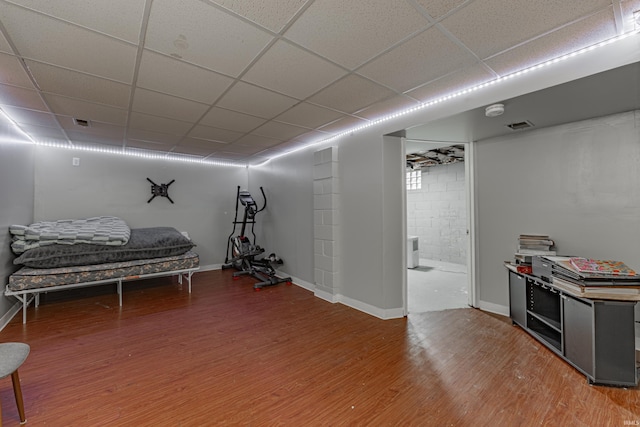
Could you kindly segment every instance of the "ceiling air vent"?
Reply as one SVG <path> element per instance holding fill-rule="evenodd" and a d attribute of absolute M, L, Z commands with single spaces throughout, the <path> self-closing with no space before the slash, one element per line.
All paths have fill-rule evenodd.
<path fill-rule="evenodd" d="M 89 120 L 74 118 L 73 117 L 73 121 L 75 125 L 83 127 L 90 127 L 91 125 Z"/>
<path fill-rule="evenodd" d="M 513 130 L 521 130 L 530 128 L 534 126 L 531 122 L 527 121 L 524 121 L 520 122 L 513 123 L 506 125 L 506 126 Z"/>

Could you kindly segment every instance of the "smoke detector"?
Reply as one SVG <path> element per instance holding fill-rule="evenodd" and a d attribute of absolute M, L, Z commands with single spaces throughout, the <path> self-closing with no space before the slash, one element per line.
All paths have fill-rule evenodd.
<path fill-rule="evenodd" d="M 502 104 L 492 104 L 494 105 L 487 106 L 485 110 L 485 113 L 486 117 L 494 117 L 502 115 L 504 112 L 504 105 Z"/>

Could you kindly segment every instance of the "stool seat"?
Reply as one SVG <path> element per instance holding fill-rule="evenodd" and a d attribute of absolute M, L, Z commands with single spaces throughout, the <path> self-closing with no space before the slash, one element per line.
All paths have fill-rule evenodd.
<path fill-rule="evenodd" d="M 30 348 L 28 344 L 15 342 L 9 342 L 5 343 L 0 343 L 0 379 L 11 375 L 15 398 L 21 422 L 25 424 L 26 420 L 18 370 L 24 362 L 29 354 Z M 2 409 L 0 403 L 0 427 L 2 426 Z"/>
<path fill-rule="evenodd" d="M 6 343 L 0 343 L 0 379 L 9 376 L 19 368 L 25 361 L 30 351 L 29 345 L 23 343 L 13 342 Z"/>

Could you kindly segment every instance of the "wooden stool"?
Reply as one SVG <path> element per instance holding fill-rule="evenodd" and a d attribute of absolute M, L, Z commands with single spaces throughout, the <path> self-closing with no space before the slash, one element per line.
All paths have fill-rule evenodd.
<path fill-rule="evenodd" d="M 0 378 L 5 378 L 11 374 L 15 398 L 20 418 L 22 425 L 26 422 L 23 399 L 18 372 L 18 368 L 24 363 L 30 351 L 29 345 L 22 343 L 11 342 L 9 343 L 0 343 Z M 0 401 L 0 427 L 2 426 L 2 410 Z"/>

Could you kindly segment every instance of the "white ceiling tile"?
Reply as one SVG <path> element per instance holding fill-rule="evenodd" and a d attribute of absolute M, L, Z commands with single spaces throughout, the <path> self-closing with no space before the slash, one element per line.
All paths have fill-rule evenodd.
<path fill-rule="evenodd" d="M 143 53 L 137 81 L 137 86 L 204 103 L 211 104 L 233 83 L 233 79 L 211 71 L 156 53 L 147 50 Z"/>
<path fill-rule="evenodd" d="M 400 92 L 408 90 L 439 77 L 468 66 L 476 62 L 476 58 L 446 37 L 437 27 L 433 27 L 428 30 L 397 47 L 359 69 L 358 73 Z M 435 62 L 433 58 L 440 58 Z"/>
<path fill-rule="evenodd" d="M 85 127 L 75 124 L 73 118 L 66 116 L 56 116 L 63 129 L 69 134 L 69 132 L 73 132 L 84 135 L 92 135 L 104 137 L 110 137 L 116 139 L 116 143 L 122 143 L 124 136 L 124 126 L 119 126 L 106 123 L 96 122 L 90 122 L 90 126 Z"/>
<path fill-rule="evenodd" d="M 125 125 L 127 118 L 127 110 L 81 100 L 69 98 L 51 94 L 43 94 L 44 97 L 52 112 L 58 115 L 63 115 L 86 120 L 96 121 L 120 125 Z"/>
<path fill-rule="evenodd" d="M 31 136 L 32 139 L 38 142 L 68 142 L 67 136 L 63 132 L 57 125 L 54 127 L 42 126 L 24 125 L 20 125 L 21 129 Z"/>
<path fill-rule="evenodd" d="M 420 5 L 433 19 L 438 19 L 445 15 L 449 13 L 458 7 L 469 1 L 467 0 L 416 0 L 416 3 Z"/>
<path fill-rule="evenodd" d="M 348 116 L 343 118 L 329 124 L 325 126 L 320 127 L 319 130 L 331 134 L 335 134 L 347 131 L 350 129 L 367 124 L 369 121 L 364 119 L 353 117 Z"/>
<path fill-rule="evenodd" d="M 129 138 L 127 142 L 127 148 L 157 151 L 169 151 L 173 148 L 175 144 L 171 143 L 163 143 L 159 140 L 155 140 L 137 139 Z"/>
<path fill-rule="evenodd" d="M 0 106 L 11 106 L 43 111 L 48 111 L 47 107 L 36 90 L 29 89 L 0 84 Z"/>
<path fill-rule="evenodd" d="M 348 113 L 352 113 L 391 96 L 394 94 L 392 91 L 356 75 L 351 75 L 333 84 L 312 97 L 308 101 L 324 106 Z"/>
<path fill-rule="evenodd" d="M 106 2 L 102 0 L 57 0 L 53 1 L 31 0 L 8 0 L 8 1 L 81 26 L 88 28 L 134 43 L 138 43 L 144 8 L 145 0 L 110 0 Z"/>
<path fill-rule="evenodd" d="M 208 107 L 207 105 L 143 89 L 136 87 L 133 103 L 132 110 L 138 112 L 154 115 L 161 116 L 194 123 L 204 114 Z"/>
<path fill-rule="evenodd" d="M 567 26 L 509 50 L 491 58 L 486 61 L 487 65 L 502 76 L 536 65 L 549 59 L 567 54 L 595 44 L 602 40 L 612 38 L 617 35 L 612 11 L 608 10 L 593 15 L 588 18 Z"/>
<path fill-rule="evenodd" d="M 271 0 L 268 2 L 257 2 L 254 0 L 210 0 L 211 2 L 216 3 L 274 32 L 278 33 L 308 0 Z"/>
<path fill-rule="evenodd" d="M 164 133 L 148 130 L 132 128 L 129 128 L 127 132 L 127 138 L 129 142 L 134 141 L 149 143 L 153 144 L 170 145 L 174 145 L 178 143 L 181 139 L 183 135 L 179 135 Z"/>
<path fill-rule="evenodd" d="M 261 118 L 217 107 L 213 107 L 201 120 L 199 123 L 205 125 L 225 129 L 232 130 L 243 133 L 248 132 L 262 124 L 267 120 Z"/>
<path fill-rule="evenodd" d="M 28 88 L 35 88 L 24 69 L 20 63 L 18 58 L 12 55 L 0 53 L 0 83 L 1 83 Z"/>
<path fill-rule="evenodd" d="M 450 95 L 461 90 L 481 84 L 496 78 L 482 66 L 478 64 L 451 74 L 445 77 L 405 93 L 407 95 L 421 102 L 428 102 L 446 96 Z"/>
<path fill-rule="evenodd" d="M 224 108 L 268 119 L 272 118 L 297 103 L 298 101 L 292 98 L 282 95 L 242 82 L 238 82 L 220 100 L 217 105 Z"/>
<path fill-rule="evenodd" d="M 227 144 L 224 144 L 208 141 L 190 138 L 187 138 L 181 142 L 181 144 L 174 147 L 174 152 L 179 153 L 186 154 L 203 156 L 207 156 L 211 154 L 221 150 L 227 146 Z"/>
<path fill-rule="evenodd" d="M 129 127 L 133 129 L 139 129 L 179 135 L 183 135 L 189 131 L 193 127 L 193 123 L 176 120 L 168 118 L 151 115 L 137 112 L 132 112 L 129 121 Z"/>
<path fill-rule="evenodd" d="M 540 36 L 557 27 L 575 20 L 576 16 L 587 15 L 596 11 L 610 6 L 611 0 L 557 0 L 549 2 L 543 2 L 527 0 L 512 0 L 506 8 L 503 0 L 483 0 L 469 3 L 454 14 L 444 19 L 441 24 L 457 38 L 469 48 L 482 60 L 534 37 Z"/>
<path fill-rule="evenodd" d="M 223 143 L 231 143 L 239 139 L 243 134 L 241 133 L 223 129 L 199 125 L 189 132 L 188 137 Z"/>
<path fill-rule="evenodd" d="M 247 81 L 266 88 L 300 99 L 306 98 L 346 74 L 345 70 L 327 61 L 309 53 L 284 41 L 279 41 L 260 58 L 242 78 Z"/>
<path fill-rule="evenodd" d="M 353 69 L 392 46 L 429 23 L 407 2 L 380 0 L 326 0 L 314 2 L 285 33 L 285 37 L 323 56 L 348 68 Z"/>
<path fill-rule="evenodd" d="M 14 6 L 9 6 L 2 12 L 6 13 L 4 23 L 20 55 L 27 58 L 123 82 L 130 83 L 133 77 L 137 48 L 124 42 L 92 32 L 70 24 L 63 22 Z M 46 40 L 55 34 L 55 43 L 43 43 L 42 40 Z"/>
<path fill-rule="evenodd" d="M 87 100 L 123 108 L 128 106 L 130 93 L 128 85 L 48 65 L 31 61 L 26 62 L 40 89 L 45 92 L 64 95 L 69 97 Z"/>
<path fill-rule="evenodd" d="M 269 34 L 200 0 L 183 0 L 179 2 L 172 0 L 155 0 L 152 5 L 145 46 L 149 48 L 231 76 L 238 76 L 257 55 L 273 39 Z"/>
<path fill-rule="evenodd" d="M 123 137 L 124 129 L 121 129 L 121 132 L 111 131 L 97 132 L 67 131 L 66 132 L 69 137 L 69 139 L 75 143 L 80 143 L 92 145 L 105 145 L 121 147 L 123 144 Z"/>
<path fill-rule="evenodd" d="M 19 125 L 31 125 L 51 127 L 57 127 L 58 124 L 54 115 L 50 113 L 41 111 L 37 111 L 4 105 L 2 109 L 11 119 Z"/>
<path fill-rule="evenodd" d="M 377 120 L 392 114 L 403 111 L 416 106 L 420 103 L 406 96 L 395 96 L 387 100 L 377 103 L 372 106 L 357 112 L 356 115 L 369 120 Z"/>
<path fill-rule="evenodd" d="M 8 53 L 10 54 L 14 54 L 14 53 L 6 38 L 5 38 L 4 34 L 0 33 L 0 52 Z"/>
<path fill-rule="evenodd" d="M 263 136 L 255 134 L 249 134 L 244 136 L 235 142 L 232 146 L 245 146 L 266 148 L 267 147 L 271 147 L 278 144 L 283 141 L 276 139 Z"/>
<path fill-rule="evenodd" d="M 344 116 L 342 113 L 304 102 L 294 106 L 288 110 L 276 117 L 275 120 L 282 122 L 309 128 L 315 128 L 319 126 L 338 119 Z"/>
<path fill-rule="evenodd" d="M 258 145 L 254 145 L 250 144 L 242 145 L 238 143 L 233 143 L 235 144 L 230 144 L 226 146 L 223 152 L 230 153 L 242 154 L 243 156 L 250 155 L 263 151 L 265 147 Z"/>
<path fill-rule="evenodd" d="M 228 161 L 244 161 L 248 155 L 244 153 L 231 152 L 223 151 L 219 151 L 215 153 L 215 157 L 216 159 L 220 159 Z"/>
<path fill-rule="evenodd" d="M 155 151 L 169 151 L 176 145 L 169 143 L 165 144 L 160 141 L 154 140 L 149 141 L 145 139 L 136 139 L 130 138 L 127 142 L 127 148 L 136 150 L 135 149 Z"/>
<path fill-rule="evenodd" d="M 318 142 L 326 139 L 331 136 L 329 133 L 314 130 L 298 136 L 294 139 L 284 144 L 290 143 L 294 143 L 306 144 Z"/>
<path fill-rule="evenodd" d="M 264 136 L 285 141 L 289 140 L 309 131 L 309 129 L 291 125 L 272 121 L 270 121 L 251 132 L 257 135 Z"/>

